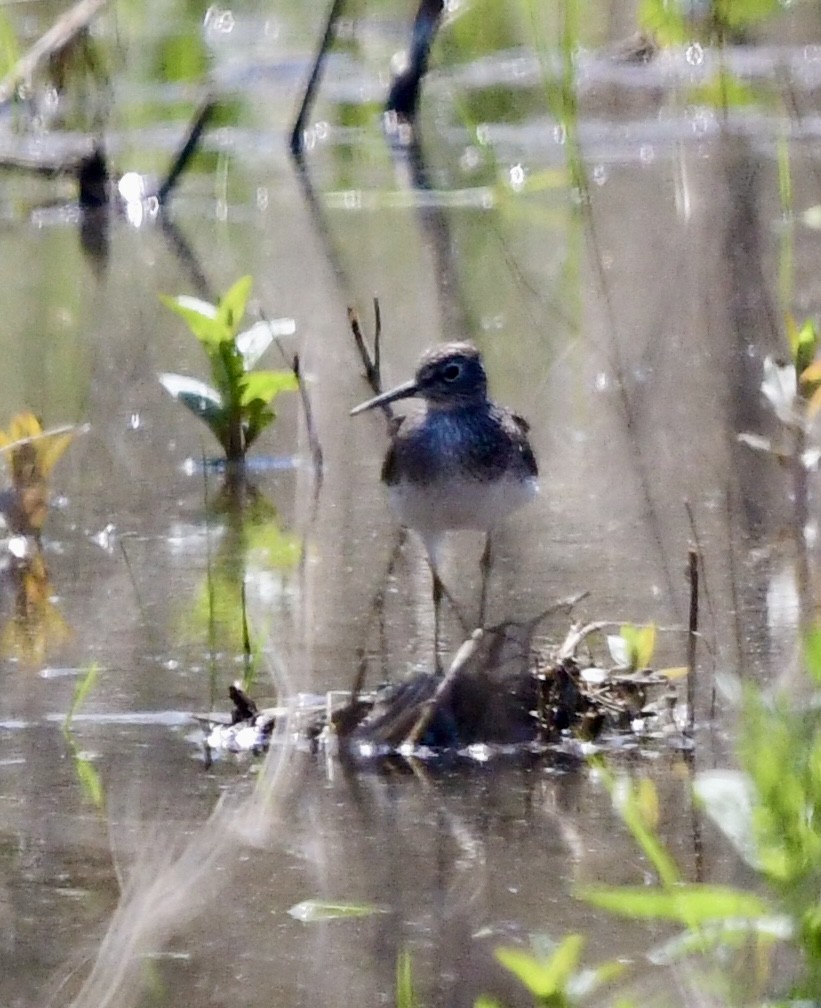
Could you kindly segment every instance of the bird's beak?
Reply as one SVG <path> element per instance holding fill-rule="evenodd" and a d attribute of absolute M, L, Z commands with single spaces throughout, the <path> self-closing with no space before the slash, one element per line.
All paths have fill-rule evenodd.
<path fill-rule="evenodd" d="M 400 399 L 413 397 L 418 393 L 419 389 L 415 380 L 411 380 L 358 405 L 350 411 L 350 415 L 353 416 L 373 408 L 386 405 Z"/>

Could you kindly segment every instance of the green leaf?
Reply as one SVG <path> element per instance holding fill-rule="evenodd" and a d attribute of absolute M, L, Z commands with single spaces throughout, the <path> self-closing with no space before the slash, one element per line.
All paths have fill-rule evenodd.
<path fill-rule="evenodd" d="M 243 434 L 246 451 L 254 443 L 260 435 L 275 419 L 275 413 L 259 400 L 254 400 L 245 410 L 245 417 L 243 423 Z"/>
<path fill-rule="evenodd" d="M 628 623 L 620 628 L 620 636 L 625 643 L 627 661 L 622 663 L 633 669 L 647 668 L 651 663 L 655 647 L 656 629 L 654 624 L 638 627 Z M 610 638 L 607 639 L 615 659 L 614 644 L 610 644 Z M 624 653 L 624 648 L 618 650 L 619 655 Z"/>
<path fill-rule="evenodd" d="M 253 284 L 253 279 L 249 274 L 237 280 L 221 299 L 217 309 L 217 319 L 233 341 L 245 314 L 247 303 Z"/>
<path fill-rule="evenodd" d="M 231 339 L 232 335 L 217 317 L 217 309 L 207 302 L 185 295 L 174 298 L 164 295 L 159 295 L 161 302 L 167 307 L 185 320 L 190 330 L 204 346 L 210 355 L 214 349 L 224 342 Z"/>
<path fill-rule="evenodd" d="M 725 886 L 704 884 L 688 884 L 665 888 L 653 887 L 585 887 L 578 894 L 582 899 L 600 908 L 631 918 L 660 919 L 675 921 L 692 928 L 707 922 L 723 919 L 760 918 L 770 914 L 767 905 L 753 893 Z"/>
<path fill-rule="evenodd" d="M 797 372 L 803 379 L 804 373 L 813 363 L 818 345 L 818 333 L 813 319 L 807 319 L 800 327 L 792 316 L 788 315 L 786 319 L 786 329 L 792 356 Z M 807 381 L 812 385 L 813 377 L 809 374 Z"/>
<path fill-rule="evenodd" d="M 481 994 L 474 1002 L 473 1008 L 503 1008 L 500 1002 L 495 999 L 488 996 L 489 995 Z"/>
<path fill-rule="evenodd" d="M 20 57 L 20 49 L 18 41 L 11 23 L 4 11 L 0 8 L 0 78 L 6 76 Z"/>
<path fill-rule="evenodd" d="M 102 808 L 104 803 L 104 791 L 99 773 L 91 761 L 87 758 L 76 753 L 74 757 L 76 771 L 81 788 L 87 800 L 97 808 Z"/>
<path fill-rule="evenodd" d="M 402 950 L 397 958 L 396 983 L 396 1008 L 417 1008 L 418 1004 L 413 985 L 412 972 L 412 960 L 409 952 Z"/>
<path fill-rule="evenodd" d="M 298 920 L 307 923 L 347 918 L 358 918 L 386 912 L 385 908 L 370 904 L 358 904 L 336 903 L 313 899 L 308 899 L 295 905 L 288 910 L 288 914 Z"/>
<path fill-rule="evenodd" d="M 74 716 L 85 701 L 97 680 L 99 669 L 97 665 L 93 663 L 88 668 L 83 676 L 78 682 L 74 691 L 67 714 L 64 721 L 63 728 L 64 733 L 69 733 Z"/>
<path fill-rule="evenodd" d="M 656 641 L 656 628 L 654 623 L 643 627 L 637 628 L 635 638 L 635 667 L 640 669 L 649 667 L 654 654 Z"/>
<path fill-rule="evenodd" d="M 298 389 L 298 380 L 291 370 L 269 371 L 260 371 L 248 372 L 243 379 L 240 401 L 243 406 L 250 405 L 253 401 L 258 400 L 267 405 L 281 392 L 288 391 L 294 391 Z"/>
<path fill-rule="evenodd" d="M 229 340 L 221 343 L 209 354 L 211 365 L 212 378 L 227 407 L 239 409 L 245 370 L 243 360 L 233 341 Z"/>
<path fill-rule="evenodd" d="M 544 999 L 564 994 L 569 980 L 577 968 L 584 941 L 582 935 L 575 934 L 566 936 L 548 959 L 543 960 L 534 956 L 531 952 L 516 948 L 500 948 L 495 951 L 496 959 L 520 980 L 527 990 L 537 998 Z"/>
<path fill-rule="evenodd" d="M 173 398 L 180 402 L 206 424 L 221 444 L 227 423 L 227 414 L 221 397 L 218 392 L 203 382 L 187 376 L 170 373 L 160 373 L 158 377 L 160 382 Z"/>
<path fill-rule="evenodd" d="M 299 386 L 296 377 L 291 371 L 256 371 L 245 375 L 242 382 L 241 403 L 244 419 L 244 432 L 246 448 L 250 446 L 257 438 L 275 419 L 275 415 L 268 405 L 281 391 L 293 391 Z"/>

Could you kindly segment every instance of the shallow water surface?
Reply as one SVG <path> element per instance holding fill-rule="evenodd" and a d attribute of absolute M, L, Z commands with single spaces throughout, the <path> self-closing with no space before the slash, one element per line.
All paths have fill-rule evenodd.
<path fill-rule="evenodd" d="M 650 872 L 618 818 L 601 775 L 578 759 L 550 760 L 532 755 L 346 768 L 332 753 L 311 753 L 283 727 L 267 757 L 205 761 L 190 712 L 227 708 L 226 687 L 243 673 L 241 598 L 244 584 L 256 655 L 254 693 L 262 703 L 349 688 L 364 653 L 371 685 L 431 667 L 430 573 L 413 538 L 386 575 L 397 533 L 378 479 L 385 438 L 380 415 L 347 416 L 367 396 L 345 311 L 356 303 L 369 330 L 371 297 L 381 299 L 385 383 L 409 378 L 421 350 L 447 338 L 473 338 L 483 351 L 494 396 L 530 419 L 543 492 L 498 534 L 488 621 L 527 620 L 559 598 L 589 591 L 575 617 L 659 625 L 658 666 L 685 664 L 687 543 L 696 539 L 704 561 L 696 744 L 691 755 L 653 741 L 613 753 L 613 766 L 655 781 L 662 834 L 687 878 L 742 883 L 745 873 L 694 811 L 688 789 L 693 770 L 731 764 L 733 713 L 711 688 L 717 670 L 768 680 L 791 665 L 798 617 L 789 489 L 777 464 L 736 441 L 738 432 L 773 432 L 759 393 L 764 356 L 783 351 L 782 316 L 817 312 L 818 107 L 821 23 L 810 5 L 751 28 L 740 45 L 667 48 L 645 67 L 613 57 L 635 26 L 632 7 L 600 4 L 567 55 L 564 4 L 546 4 L 541 21 L 490 2 L 455 6 L 439 36 L 422 96 L 419 154 L 387 141 L 378 117 L 391 55 L 405 43 L 411 9 L 379 4 L 344 19 L 311 117 L 303 171 L 288 158 L 286 140 L 323 17 L 311 4 L 191 14 L 183 4 L 103 14 L 92 37 L 111 62 L 94 101 L 49 118 L 49 107 L 3 113 L 1 153 L 36 147 L 59 161 L 65 145 L 101 131 L 118 172 L 163 172 L 209 80 L 221 108 L 164 221 L 151 215 L 79 220 L 71 180 L 7 171 L 0 196 L 4 254 L 0 323 L 2 427 L 22 408 L 38 412 L 46 425 L 90 423 L 56 466 L 42 543 L 49 581 L 39 607 L 20 616 L 20 584 L 4 573 L 0 637 L 0 1002 L 4 1005 L 290 1005 L 394 1002 L 397 958 L 409 952 L 421 1004 L 470 1006 L 481 991 L 528 1004 L 492 955 L 497 945 L 587 935 L 586 963 L 621 956 L 629 966 L 622 988 L 656 1003 L 689 1003 L 691 979 L 649 966 L 645 953 L 667 934 L 604 916 L 573 896 L 581 882 L 642 883 Z M 284 396 L 243 488 L 200 463 L 215 451 L 202 428 L 157 383 L 163 370 L 207 377 L 201 350 L 157 294 L 216 296 L 250 273 L 259 310 L 297 323 L 284 358 L 299 350 L 325 463 L 319 491 L 298 399 Z M 480 542 L 468 533 L 449 541 L 444 578 L 467 614 L 478 607 Z M 287 910 L 308 899 L 376 908 L 371 915 L 302 923 Z M 54 17 L 53 4 L 36 4 L 18 31 L 35 39 Z M 714 101 L 717 71 L 747 95 L 738 106 Z M 66 734 L 62 722 L 91 667 L 95 677 Z M 540 646 L 565 636 L 564 615 L 544 624 Z M 451 613 L 445 626 L 451 651 L 463 635 Z"/>

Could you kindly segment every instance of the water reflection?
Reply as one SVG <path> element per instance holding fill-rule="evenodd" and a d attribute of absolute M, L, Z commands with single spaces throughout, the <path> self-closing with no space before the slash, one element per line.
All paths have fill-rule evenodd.
<path fill-rule="evenodd" d="M 52 469 L 81 428 L 67 426 L 45 431 L 36 417 L 28 411 L 12 417 L 7 431 L 0 431 L 0 450 L 8 466 L 12 484 L 0 493 L 0 510 L 8 537 L 3 544 L 5 554 L 0 562 L 0 622 L 0 656 L 34 668 L 42 667 L 50 655 L 59 649 L 70 634 L 70 628 L 54 601 L 41 539 L 42 530 L 48 514 L 50 489 L 49 478 Z"/>
<path fill-rule="evenodd" d="M 778 348 L 786 302 L 814 310 L 817 235 L 795 222 L 816 202 L 817 11 L 789 12 L 776 46 L 667 51 L 643 67 L 603 58 L 599 47 L 634 30 L 633 10 L 597 5 L 565 53 L 555 31 L 563 13 L 548 3 L 537 11 L 544 54 L 508 4 L 464 8 L 442 26 L 420 109 L 419 150 L 390 150 L 368 96 L 386 90 L 379 77 L 401 32 L 380 18 L 349 21 L 346 54 L 330 66 L 309 162 L 313 214 L 287 159 L 285 138 L 318 12 L 293 3 L 263 24 L 236 10 L 230 33 L 207 28 L 209 58 L 239 117 L 208 136 L 209 168 L 178 194 L 173 224 L 187 239 L 187 260 L 170 251 L 160 230 L 109 221 L 109 269 L 87 275 L 66 219 L 20 212 L 44 195 L 34 179 L 9 178 L 3 195 L 6 259 L 3 395 L 95 423 L 64 476 L 69 507 L 50 516 L 48 563 L 72 637 L 60 636 L 45 571 L 34 562 L 3 598 L 33 632 L 29 660 L 80 670 L 96 659 L 101 673 L 73 730 L 78 752 L 89 754 L 106 797 L 105 816 L 92 813 L 58 726 L 74 691 L 73 677 L 35 677 L 8 661 L 1 696 L 0 1001 L 22 1007 L 52 1002 L 95 1008 L 108 1004 L 254 1004 L 391 1003 L 398 954 L 408 951 L 426 1004 L 468 1004 L 480 988 L 516 1000 L 491 955 L 497 942 L 581 931 L 589 936 L 591 963 L 616 953 L 634 962 L 640 991 L 670 986 L 643 958 L 657 935 L 602 917 L 572 898 L 574 881 L 641 882 L 648 869 L 618 823 L 603 785 L 588 768 L 523 762 L 349 774 L 338 762 L 298 751 L 285 721 L 264 764 L 224 762 L 206 773 L 187 726 L 154 713 L 205 708 L 243 668 L 242 589 L 259 655 L 254 674 L 279 697 L 349 686 L 360 656 L 371 648 L 369 600 L 380 586 L 394 538 L 377 471 L 385 446 L 374 429 L 348 424 L 347 411 L 366 394 L 346 333 L 345 306 L 382 297 L 387 380 L 403 376 L 426 346 L 462 334 L 480 341 L 497 396 L 530 417 L 547 492 L 533 513 L 514 520 L 500 543 L 492 618 L 527 619 L 561 596 L 591 590 L 585 617 L 657 623 L 667 664 L 680 664 L 686 548 L 695 528 L 706 564 L 705 638 L 697 718 L 709 716 L 714 667 L 767 678 L 789 658 L 795 629 L 793 515 L 779 468 L 736 443 L 738 430 L 768 432 L 759 399 L 762 359 Z M 264 300 L 296 319 L 326 467 L 319 502 L 310 468 L 254 474 L 251 486 L 231 486 L 182 467 L 199 446 L 197 426 L 156 388 L 157 370 L 196 370 L 199 360 L 156 303 L 157 291 L 218 288 L 247 270 Z M 127 165 L 166 164 L 179 130 L 152 132 L 144 122 L 170 121 L 184 85 L 159 72 L 190 52 L 195 91 L 203 74 L 201 12 L 178 12 L 194 45 L 153 17 L 138 29 L 125 21 L 122 121 L 107 137 Z M 744 881 L 744 871 L 708 833 L 698 851 L 685 763 L 663 749 L 636 747 L 620 762 L 656 779 L 662 834 L 690 873 L 715 881 Z M 390 582 L 377 647 L 382 671 L 401 678 L 430 648 L 429 580 L 423 557 L 410 550 Z M 389 917 L 303 925 L 286 911 L 306 898 L 387 905 Z M 747 107 L 711 107 L 707 88 L 718 62 L 754 84 Z M 718 704 L 718 718 L 697 735 L 696 764 L 726 766 L 732 715 Z M 458 539 L 445 558 L 447 580 L 464 599 L 474 596 L 472 543 Z M 278 419 L 277 439 L 307 458 L 308 442 L 296 404 Z M 132 566 L 89 543 L 89 530 L 120 529 Z M 14 497 L 8 513 L 38 514 L 37 490 Z M 568 143 L 580 161 L 568 172 Z"/>
<path fill-rule="evenodd" d="M 246 606 L 246 585 L 249 579 L 264 577 L 269 602 L 272 582 L 278 580 L 276 591 L 283 598 L 294 591 L 292 580 L 300 560 L 301 544 L 294 534 L 283 530 L 275 507 L 249 478 L 243 468 L 231 470 L 208 502 L 206 534 L 210 542 L 212 527 L 215 531 L 216 549 L 207 548 L 207 568 L 203 582 L 195 595 L 186 632 L 194 636 L 207 636 L 212 652 L 246 655 L 243 679 L 246 688 L 254 688 L 255 680 L 264 673 L 256 667 L 259 656 L 249 634 Z M 212 705 L 216 702 L 214 670 L 212 666 Z"/>

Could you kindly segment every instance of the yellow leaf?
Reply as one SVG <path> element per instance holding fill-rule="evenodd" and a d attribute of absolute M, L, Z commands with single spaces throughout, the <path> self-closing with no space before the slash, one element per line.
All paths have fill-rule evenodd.
<path fill-rule="evenodd" d="M 76 433 L 76 427 L 64 427 L 45 432 L 42 437 L 42 443 L 38 445 L 38 454 L 40 458 L 40 467 L 44 476 L 48 474 L 74 438 Z"/>
<path fill-rule="evenodd" d="M 807 405 L 807 413 L 809 417 L 813 417 L 821 407 L 821 385 L 813 393 Z"/>
<path fill-rule="evenodd" d="M 20 441 L 29 438 L 36 437 L 42 433 L 42 426 L 34 414 L 29 411 L 23 411 L 11 419 L 10 426 L 10 432 L 13 441 Z"/>
<path fill-rule="evenodd" d="M 815 360 L 803 370 L 800 376 L 800 380 L 802 383 L 807 382 L 812 382 L 821 380 L 821 360 Z"/>
<path fill-rule="evenodd" d="M 656 670 L 659 674 L 672 681 L 686 677 L 688 670 L 687 666 L 681 666 L 677 667 L 670 667 Z"/>

